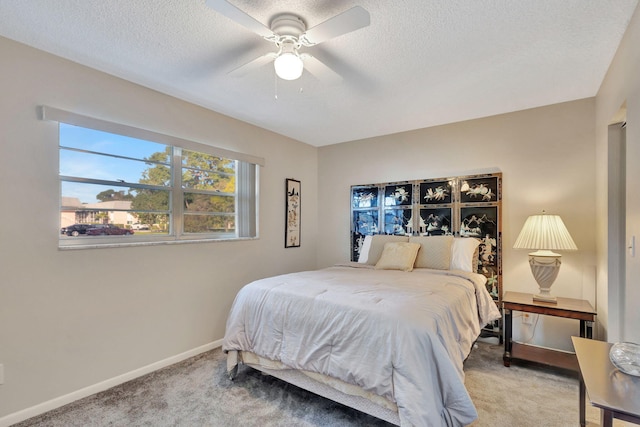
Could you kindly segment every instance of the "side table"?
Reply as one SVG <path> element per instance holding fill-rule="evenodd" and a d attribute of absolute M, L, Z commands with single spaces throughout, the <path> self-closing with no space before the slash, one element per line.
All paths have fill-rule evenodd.
<path fill-rule="evenodd" d="M 579 365 L 580 380 L 579 395 L 579 417 L 580 425 L 584 427 L 586 423 L 585 416 L 586 394 L 588 393 L 589 399 L 592 405 L 602 410 L 602 427 L 611 427 L 614 418 L 634 423 L 640 424 L 640 377 L 630 376 L 619 371 L 611 362 L 609 358 L 609 352 L 612 344 L 604 342 L 575 337 L 572 337 L 574 347 Z"/>
<path fill-rule="evenodd" d="M 569 370 L 578 371 L 578 365 L 575 354 L 518 343 L 512 341 L 512 310 L 543 315 L 575 319 L 580 320 L 580 337 L 592 338 L 592 329 L 596 314 L 594 309 L 588 301 L 584 300 L 558 297 L 556 303 L 533 301 L 533 294 L 509 291 L 505 293 L 502 300 L 505 336 L 504 341 L 505 349 L 503 357 L 504 366 L 509 367 L 512 360 L 519 359 L 545 364 Z"/>

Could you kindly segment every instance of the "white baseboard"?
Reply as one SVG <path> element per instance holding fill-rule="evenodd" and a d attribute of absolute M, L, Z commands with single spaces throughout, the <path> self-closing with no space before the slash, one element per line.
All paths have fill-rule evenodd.
<path fill-rule="evenodd" d="M 7 427 L 30 418 L 34 417 L 78 400 L 108 389 L 147 374 L 182 361 L 202 353 L 216 348 L 222 346 L 222 340 L 215 341 L 179 354 L 134 370 L 73 392 L 50 400 L 26 409 L 16 412 L 0 418 L 0 427 Z"/>

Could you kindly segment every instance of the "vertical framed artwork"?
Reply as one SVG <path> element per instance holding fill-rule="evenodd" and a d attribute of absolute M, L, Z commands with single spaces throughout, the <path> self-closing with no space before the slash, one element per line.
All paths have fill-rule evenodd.
<path fill-rule="evenodd" d="M 351 193 L 351 259 L 357 260 L 360 256 L 364 241 L 366 236 L 374 235 L 380 233 L 380 205 L 382 189 L 377 185 L 352 186 Z"/>
<path fill-rule="evenodd" d="M 495 205 L 491 206 L 471 206 L 461 207 L 460 212 L 460 237 L 472 237 L 480 240 L 478 266 L 478 273 L 487 276 L 487 289 L 494 299 L 499 300 L 499 283 L 498 283 L 500 272 L 499 258 L 501 245 L 500 244 L 501 235 L 500 230 L 499 206 Z"/>
<path fill-rule="evenodd" d="M 301 203 L 301 184 L 298 180 L 286 178 L 286 191 L 285 195 L 286 205 L 285 232 L 285 248 L 296 247 L 300 247 L 301 227 L 300 229 Z"/>

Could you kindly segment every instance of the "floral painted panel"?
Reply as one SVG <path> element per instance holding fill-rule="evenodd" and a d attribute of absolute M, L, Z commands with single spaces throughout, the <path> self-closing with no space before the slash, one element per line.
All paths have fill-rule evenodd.
<path fill-rule="evenodd" d="M 435 181 L 431 182 L 421 182 L 419 186 L 420 204 L 448 204 L 452 203 L 452 190 L 451 181 Z"/>
<path fill-rule="evenodd" d="M 367 208 L 378 207 L 379 202 L 378 197 L 379 193 L 379 189 L 376 185 L 372 187 L 357 187 L 352 190 L 352 208 Z"/>
<path fill-rule="evenodd" d="M 409 183 L 404 183 L 400 184 L 386 185 L 384 192 L 384 205 L 388 207 L 389 206 L 411 206 L 413 202 L 412 194 L 413 192 L 413 184 Z"/>
<path fill-rule="evenodd" d="M 465 179 L 461 179 L 459 192 L 460 194 L 460 202 L 463 203 L 486 202 L 494 202 L 500 199 L 498 177 L 494 176 L 493 177 Z"/>

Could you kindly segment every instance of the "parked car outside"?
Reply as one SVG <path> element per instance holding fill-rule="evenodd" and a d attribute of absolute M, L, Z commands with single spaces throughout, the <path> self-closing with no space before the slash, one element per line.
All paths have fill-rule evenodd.
<path fill-rule="evenodd" d="M 111 224 L 102 224 L 100 225 L 95 225 L 87 230 L 86 231 L 86 235 L 129 235 L 135 234 L 133 230 L 129 229 L 120 228 L 115 225 Z"/>
<path fill-rule="evenodd" d="M 62 229 L 62 233 L 67 235 L 68 236 L 77 236 L 81 234 L 86 234 L 86 233 L 88 229 L 96 226 L 96 224 L 73 224 L 73 225 L 66 227 Z"/>
<path fill-rule="evenodd" d="M 133 230 L 149 230 L 150 228 L 151 227 L 147 224 L 133 223 L 131 226 Z"/>

